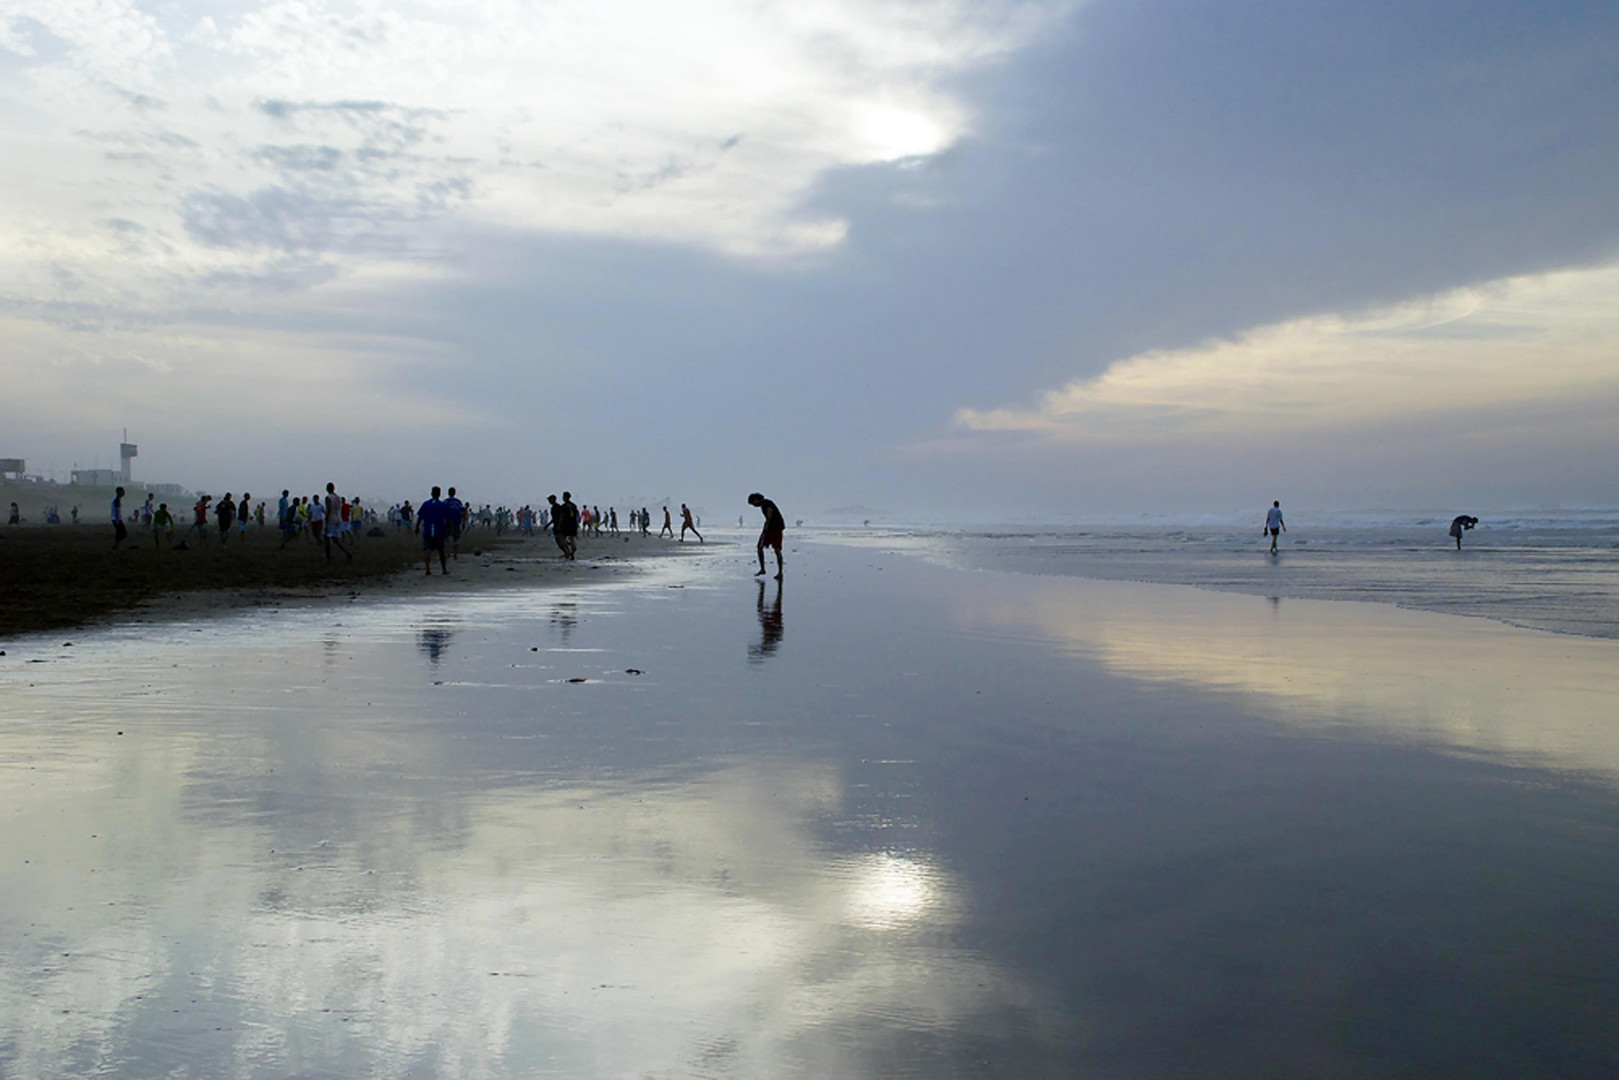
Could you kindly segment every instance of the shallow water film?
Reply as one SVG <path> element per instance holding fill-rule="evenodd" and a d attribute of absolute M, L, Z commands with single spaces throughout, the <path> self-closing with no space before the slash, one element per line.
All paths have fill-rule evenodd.
<path fill-rule="evenodd" d="M 750 579 L 751 551 L 732 549 L 599 586 L 261 610 L 201 621 L 12 640 L 0 666 L 0 1075 L 306 1077 L 1602 1076 L 1619 1070 L 1619 718 L 1619 644 L 1374 605 L 1267 599 L 1171 587 L 949 569 L 881 549 L 803 543 L 790 552 L 785 586 Z"/>

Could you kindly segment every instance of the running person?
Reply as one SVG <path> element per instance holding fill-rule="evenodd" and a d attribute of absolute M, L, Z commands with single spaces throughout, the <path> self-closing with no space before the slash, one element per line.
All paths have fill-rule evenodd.
<path fill-rule="evenodd" d="M 758 507 L 764 515 L 764 525 L 756 547 L 760 567 L 754 576 L 762 576 L 766 574 L 765 553 L 766 546 L 774 550 L 777 569 L 776 579 L 781 580 L 783 576 L 782 567 L 782 550 L 784 538 L 785 521 L 777 505 L 760 493 L 756 492 L 749 495 L 747 500 L 749 505 Z"/>
<path fill-rule="evenodd" d="M 696 535 L 700 543 L 704 542 L 701 534 L 697 529 L 693 521 L 692 512 L 686 504 L 682 503 L 682 525 L 679 539 L 683 542 L 685 534 L 688 529 Z"/>
<path fill-rule="evenodd" d="M 670 538 L 674 537 L 669 509 L 667 505 L 663 507 L 663 524 L 659 534 L 660 539 L 667 534 Z"/>

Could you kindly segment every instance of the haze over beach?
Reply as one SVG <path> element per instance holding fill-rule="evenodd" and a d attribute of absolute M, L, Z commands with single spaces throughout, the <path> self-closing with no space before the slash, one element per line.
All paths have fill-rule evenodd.
<path fill-rule="evenodd" d="M 0 848 L 0 1077 L 803 1078 L 1329 1077 L 1610 1080 L 1619 1072 L 1619 250 L 1619 5 L 883 0 L 665 3 L 0 0 Z"/>
<path fill-rule="evenodd" d="M 670 492 L 716 508 L 759 486 L 790 493 L 796 514 L 865 503 L 907 520 L 989 521 L 1068 512 L 1228 512 L 1279 497 L 1312 508 L 1612 505 L 1619 391 L 1619 220 L 1612 4 L 1486 4 L 845 3 L 633 5 L 146 4 L 11 0 L 0 17 L 0 201 L 1 450 L 64 478 L 130 428 L 143 472 L 209 491 L 342 471 L 345 488 L 399 497 L 435 471 L 498 501 L 527 500 L 536 476 L 567 468 L 575 488 L 635 495 Z"/>

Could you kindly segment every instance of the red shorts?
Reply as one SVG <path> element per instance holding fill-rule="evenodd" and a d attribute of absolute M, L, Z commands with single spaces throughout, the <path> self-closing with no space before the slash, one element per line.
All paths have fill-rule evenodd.
<path fill-rule="evenodd" d="M 760 547 L 770 547 L 780 552 L 783 543 L 784 535 L 783 530 L 778 529 L 772 530 L 767 528 L 761 535 L 759 543 Z"/>

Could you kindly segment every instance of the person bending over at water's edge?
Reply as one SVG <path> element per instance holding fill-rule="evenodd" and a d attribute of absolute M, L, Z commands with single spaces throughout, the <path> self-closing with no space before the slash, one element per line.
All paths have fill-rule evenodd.
<path fill-rule="evenodd" d="M 760 567 L 754 576 L 762 576 L 766 573 L 765 554 L 766 546 L 774 550 L 777 569 L 776 579 L 780 580 L 783 576 L 782 567 L 782 552 L 785 524 L 783 516 L 776 503 L 755 491 L 748 496 L 749 505 L 758 507 L 764 515 L 764 525 L 756 547 Z"/>
<path fill-rule="evenodd" d="M 1457 551 L 1461 550 L 1462 544 L 1462 536 L 1464 531 L 1473 529 L 1479 522 L 1479 518 L 1464 514 L 1456 517 L 1450 525 L 1449 534 L 1455 541 Z"/>
<path fill-rule="evenodd" d="M 1270 554 L 1277 555 L 1277 545 L 1279 533 L 1287 531 L 1280 507 L 1279 500 L 1276 500 L 1267 512 L 1266 517 L 1265 531 L 1269 534 L 1271 540 L 1270 547 Z"/>

